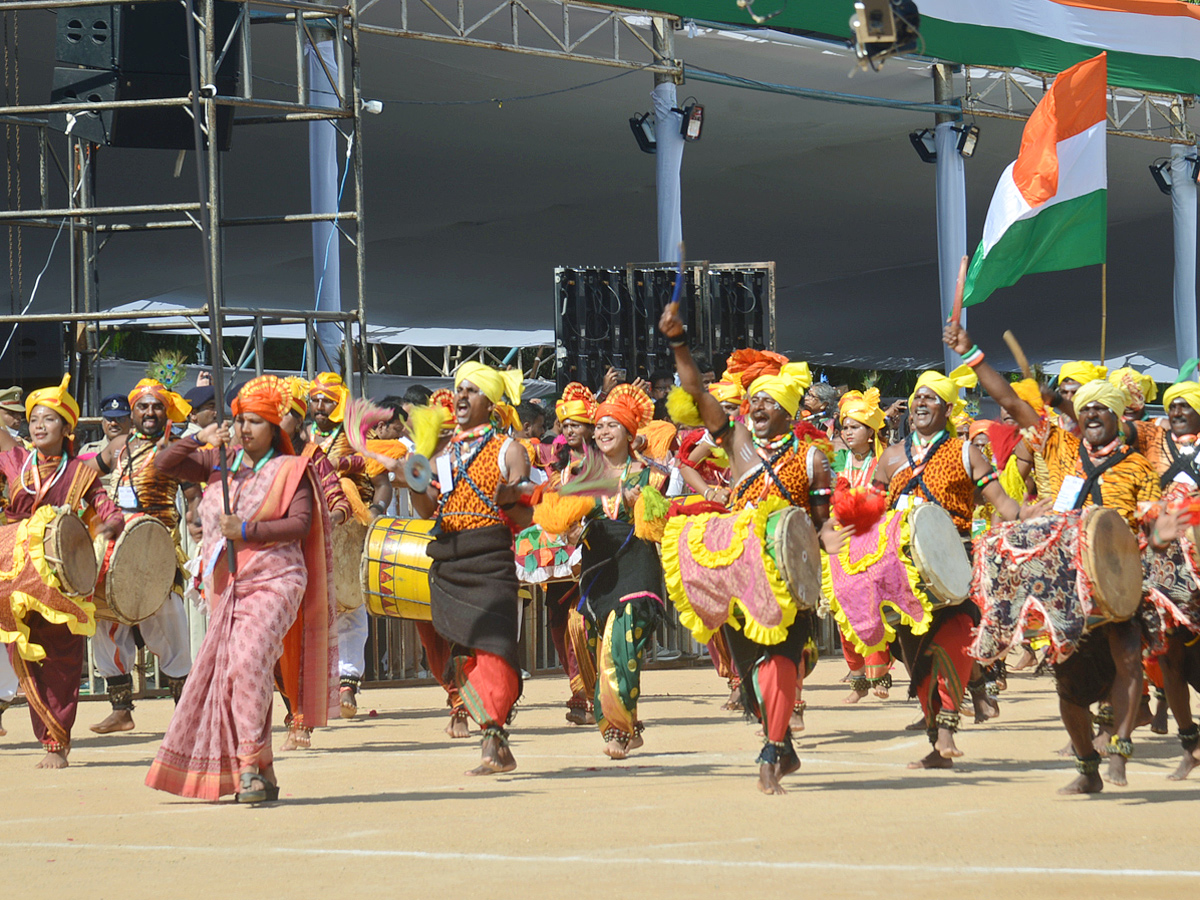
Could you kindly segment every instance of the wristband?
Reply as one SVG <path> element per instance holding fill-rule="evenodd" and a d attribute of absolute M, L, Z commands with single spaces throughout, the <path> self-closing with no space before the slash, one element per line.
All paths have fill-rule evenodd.
<path fill-rule="evenodd" d="M 244 520 L 241 524 L 241 536 L 244 543 L 247 540 L 246 529 L 246 523 Z"/>
<path fill-rule="evenodd" d="M 983 352 L 977 345 L 973 345 L 962 358 L 965 365 L 973 368 L 983 362 L 985 356 Z"/>
<path fill-rule="evenodd" d="M 668 345 L 674 348 L 685 347 L 688 344 L 686 327 L 680 334 L 673 336 L 667 336 Z"/>
<path fill-rule="evenodd" d="M 976 486 L 981 490 L 991 483 L 999 480 L 999 474 L 994 468 L 991 471 L 976 481 Z"/>

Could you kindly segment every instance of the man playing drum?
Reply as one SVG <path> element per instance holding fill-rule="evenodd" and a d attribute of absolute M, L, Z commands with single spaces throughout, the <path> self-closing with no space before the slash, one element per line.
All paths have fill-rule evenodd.
<path fill-rule="evenodd" d="M 731 511 L 747 510 L 775 497 L 806 511 L 819 529 L 828 516 L 831 476 L 826 455 L 793 433 L 793 423 L 809 381 L 807 367 L 787 369 L 777 360 L 767 374 L 753 379 L 746 390 L 749 409 L 746 425 L 732 420 L 719 401 L 706 389 L 689 349 L 684 325 L 674 305 L 666 306 L 658 325 L 673 349 L 681 387 L 690 395 L 702 422 L 729 457 L 733 496 L 729 504 Z M 796 699 L 796 686 L 805 646 L 812 633 L 814 617 L 809 609 L 797 613 L 790 626 L 783 627 L 780 641 L 762 645 L 745 636 L 744 628 L 722 627 L 744 684 L 754 686 L 748 698 L 757 708 L 766 740 L 757 760 L 760 766 L 758 788 L 766 794 L 785 794 L 779 779 L 801 767 L 792 743 L 791 721 Z"/>
<path fill-rule="evenodd" d="M 1185 540 L 1170 542 L 1161 553 L 1143 553 L 1151 600 L 1160 599 L 1171 605 L 1158 611 L 1165 633 L 1165 651 L 1156 657 L 1166 701 L 1176 721 L 1184 754 L 1171 780 L 1183 780 L 1200 762 L 1200 728 L 1192 718 L 1188 686 L 1191 681 L 1200 691 L 1200 643 L 1194 639 L 1200 630 L 1200 589 L 1194 575 L 1196 546 L 1190 535 Z M 1187 379 L 1169 387 L 1162 398 L 1169 425 L 1165 428 L 1147 421 L 1128 422 L 1125 427 L 1133 445 L 1149 460 L 1159 478 L 1164 501 L 1170 506 L 1183 504 L 1200 489 L 1200 470 L 1196 460 L 1197 438 L 1200 434 L 1200 383 Z M 1141 406 L 1154 385 L 1138 381 L 1131 384 L 1122 384 L 1134 397 L 1134 407 Z"/>
<path fill-rule="evenodd" d="M 190 506 L 200 499 L 197 485 L 185 484 L 158 469 L 154 462 L 158 452 L 176 439 L 171 433 L 171 424 L 185 421 L 191 409 L 183 398 L 152 379 L 142 379 L 129 394 L 134 430 L 126 436 L 113 438 L 89 463 L 105 474 L 115 474 L 115 500 L 129 522 L 134 516 L 149 515 L 170 529 L 178 549 L 179 540 L 176 495 L 182 489 Z M 105 677 L 112 707 L 110 715 L 90 729 L 98 734 L 133 730 L 132 671 L 136 655 L 136 643 L 132 626 L 106 621 L 97 630 L 92 646 L 98 671 Z M 181 596 L 182 576 L 157 612 L 136 625 L 146 648 L 158 656 L 160 670 L 166 677 L 176 704 L 191 666 L 190 639 L 187 616 Z"/>
<path fill-rule="evenodd" d="M 76 714 L 87 636 L 95 631 L 94 605 L 87 600 L 95 581 L 95 563 L 86 529 L 76 520 L 77 541 L 55 545 L 51 533 L 57 525 L 55 508 L 67 508 L 66 519 L 91 509 L 100 518 L 99 531 L 112 539 L 120 534 L 124 524 L 120 511 L 110 502 L 92 468 L 71 457 L 72 431 L 79 418 L 79 407 L 67 390 L 70 377 L 65 375 L 60 386 L 31 392 L 26 401 L 33 450 L 17 445 L 5 431 L 0 434 L 0 475 L 7 484 L 10 502 L 7 512 L 8 525 L 0 529 L 6 569 L 15 568 L 0 589 L 0 634 L 7 645 L 1 649 L 9 658 L 28 699 L 34 732 L 47 751 L 38 768 L 67 767 L 71 730 Z M 72 568 L 90 573 L 92 584 L 67 585 Z M 57 554 L 63 562 L 50 561 Z"/>
<path fill-rule="evenodd" d="M 411 495 L 414 509 L 423 517 L 436 517 L 436 538 L 426 549 L 433 561 L 429 575 L 433 626 L 452 646 L 451 671 L 468 711 L 483 729 L 480 765 L 466 774 L 487 775 L 510 771 L 516 767 L 505 727 L 522 690 L 518 652 L 518 590 L 512 532 L 531 523 L 532 514 L 527 497 L 534 487 L 529 479 L 529 457 L 521 445 L 506 435 L 517 415 L 509 402 L 519 402 L 522 385 L 520 371 L 501 371 L 470 361 L 456 369 L 454 413 L 458 429 L 438 463 L 438 485 Z"/>
<path fill-rule="evenodd" d="M 366 461 L 351 448 L 343 423 L 349 392 L 341 377 L 333 372 L 321 372 L 309 387 L 309 410 L 313 419 L 309 437 L 323 452 L 343 479 L 343 487 L 354 511 L 354 520 L 364 525 L 385 514 L 392 498 L 392 486 L 385 472 L 371 477 L 366 474 Z M 360 592 L 353 597 L 340 596 L 338 621 L 341 716 L 352 719 L 357 713 L 357 695 L 365 669 L 365 648 L 368 637 L 368 615 Z M 356 573 L 361 550 L 359 545 L 358 552 L 340 561 L 335 558 L 335 566 L 352 564 Z M 335 529 L 334 548 L 339 546 L 338 533 Z M 348 521 L 339 528 L 354 528 Z"/>
<path fill-rule="evenodd" d="M 1054 510 L 1063 512 L 1096 506 L 1116 509 L 1132 528 L 1138 528 L 1138 505 L 1159 500 L 1159 480 L 1146 458 L 1125 444 L 1119 425 L 1127 402 L 1125 392 L 1099 377 L 1077 387 L 1071 400 L 1054 401 L 1079 423 L 1079 435 L 1068 432 L 1020 398 L 1006 379 L 983 361 L 983 354 L 960 325 L 952 322 L 945 327 L 943 342 L 972 363 L 983 387 L 1014 419 L 1031 449 L 1043 458 L 1049 481 L 1044 499 L 1054 501 Z M 1133 753 L 1132 736 L 1142 687 L 1141 634 L 1135 621 L 1105 623 L 1091 630 L 1072 655 L 1054 665 L 1060 704 L 1060 712 L 1076 756 L 1079 777 L 1060 792 L 1065 793 L 1093 793 L 1103 789 L 1098 771 L 1100 758 L 1093 744 L 1089 704 L 1112 697 L 1117 727 L 1110 744 L 1108 781 L 1125 785 L 1125 762 Z"/>
<path fill-rule="evenodd" d="M 959 389 L 975 385 L 975 374 L 964 365 L 947 376 L 935 371 L 922 372 L 907 403 L 912 431 L 902 443 L 892 445 L 881 454 L 873 475 L 873 488 L 886 493 L 888 508 L 906 510 L 922 503 L 934 503 L 949 514 L 962 539 L 969 542 L 977 492 L 992 505 L 1003 520 L 1016 519 L 1022 509 L 1000 486 L 994 469 L 977 448 L 948 432 L 948 421 L 966 405 L 959 395 Z M 948 768 L 963 754 L 954 741 L 960 718 L 959 708 L 973 663 L 966 652 L 972 627 L 978 622 L 978 610 L 969 600 L 958 605 L 946 605 L 936 610 L 926 632 L 918 636 L 905 624 L 896 625 L 896 646 L 910 672 L 910 695 L 919 698 L 925 715 L 926 731 L 933 748 L 925 758 L 910 764 L 910 768 Z"/>

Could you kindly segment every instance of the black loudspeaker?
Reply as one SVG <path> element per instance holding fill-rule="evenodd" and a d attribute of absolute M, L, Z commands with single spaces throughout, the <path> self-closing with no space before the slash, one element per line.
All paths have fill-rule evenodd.
<path fill-rule="evenodd" d="M 0 387 L 18 383 L 39 382 L 37 386 L 60 382 L 64 368 L 64 327 L 62 323 L 48 322 L 18 323 L 15 327 L 10 324 L 0 325 L 0 351 L 8 342 L 8 349 L 0 358 Z"/>
<path fill-rule="evenodd" d="M 114 6 L 80 7 L 57 11 L 56 56 L 60 66 L 55 68 L 51 102 L 114 101 L 184 97 L 190 92 L 185 8 L 179 3 L 149 3 Z M 122 147 L 173 149 L 192 149 L 194 145 L 191 116 L 180 108 L 160 108 L 104 110 L 94 113 L 76 114 L 71 133 L 99 144 Z M 229 40 L 239 16 L 239 4 L 219 0 L 216 4 L 216 46 L 226 51 L 216 77 L 216 87 L 221 95 L 237 94 L 241 56 L 237 39 Z M 216 144 L 220 150 L 228 150 L 231 144 L 233 111 L 231 107 L 218 107 Z M 50 115 L 50 127 L 66 132 L 69 120 L 66 114 Z M 203 48 L 203 36 L 197 31 L 198 48 Z"/>

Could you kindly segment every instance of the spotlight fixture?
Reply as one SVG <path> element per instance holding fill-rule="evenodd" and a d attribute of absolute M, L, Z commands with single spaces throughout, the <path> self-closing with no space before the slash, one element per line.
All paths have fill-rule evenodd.
<path fill-rule="evenodd" d="M 916 3 L 911 0 L 855 0 L 853 14 L 849 21 L 852 37 L 851 43 L 860 69 L 877 69 L 889 57 L 916 49 L 918 45 L 920 16 Z"/>
<path fill-rule="evenodd" d="M 1149 166 L 1149 170 L 1155 182 L 1159 189 L 1163 194 L 1170 195 L 1172 190 L 1172 177 L 1170 171 L 1170 160 L 1159 160 Z"/>
<path fill-rule="evenodd" d="M 650 154 L 656 153 L 656 144 L 655 121 L 652 112 L 647 112 L 640 114 L 636 114 L 629 119 L 629 124 L 640 149 L 644 152 Z"/>
<path fill-rule="evenodd" d="M 972 124 L 970 125 L 959 125 L 953 126 L 955 131 L 959 133 L 957 145 L 958 151 L 963 158 L 971 158 L 975 152 L 980 133 L 978 125 Z"/>
<path fill-rule="evenodd" d="M 925 163 L 935 163 L 937 159 L 937 153 L 934 135 L 932 129 L 924 129 L 910 133 L 909 138 L 921 161 Z"/>
<path fill-rule="evenodd" d="M 681 113 L 682 119 L 680 132 L 686 141 L 691 142 L 700 140 L 703 123 L 704 107 L 696 102 L 695 97 L 689 97 L 684 102 L 683 108 L 672 108 L 673 112 Z"/>

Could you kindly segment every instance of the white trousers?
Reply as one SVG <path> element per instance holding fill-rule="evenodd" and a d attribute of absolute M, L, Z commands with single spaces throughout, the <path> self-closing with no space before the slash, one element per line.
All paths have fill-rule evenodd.
<path fill-rule="evenodd" d="M 339 676 L 361 678 L 365 670 L 365 651 L 368 634 L 368 612 L 365 604 L 355 610 L 347 612 L 339 612 L 337 620 L 339 647 Z"/>
<path fill-rule="evenodd" d="M 168 677 L 179 678 L 188 675 L 192 664 L 188 620 L 182 597 L 173 591 L 158 612 L 138 625 L 147 649 L 158 657 L 160 671 Z M 93 639 L 93 654 L 97 670 L 105 679 L 130 673 L 136 658 L 136 646 L 131 627 L 104 620 L 98 620 L 96 633 Z"/>
<path fill-rule="evenodd" d="M 15 697 L 18 687 L 18 680 L 10 660 L 8 650 L 9 644 L 0 644 L 0 703 L 11 702 Z"/>

